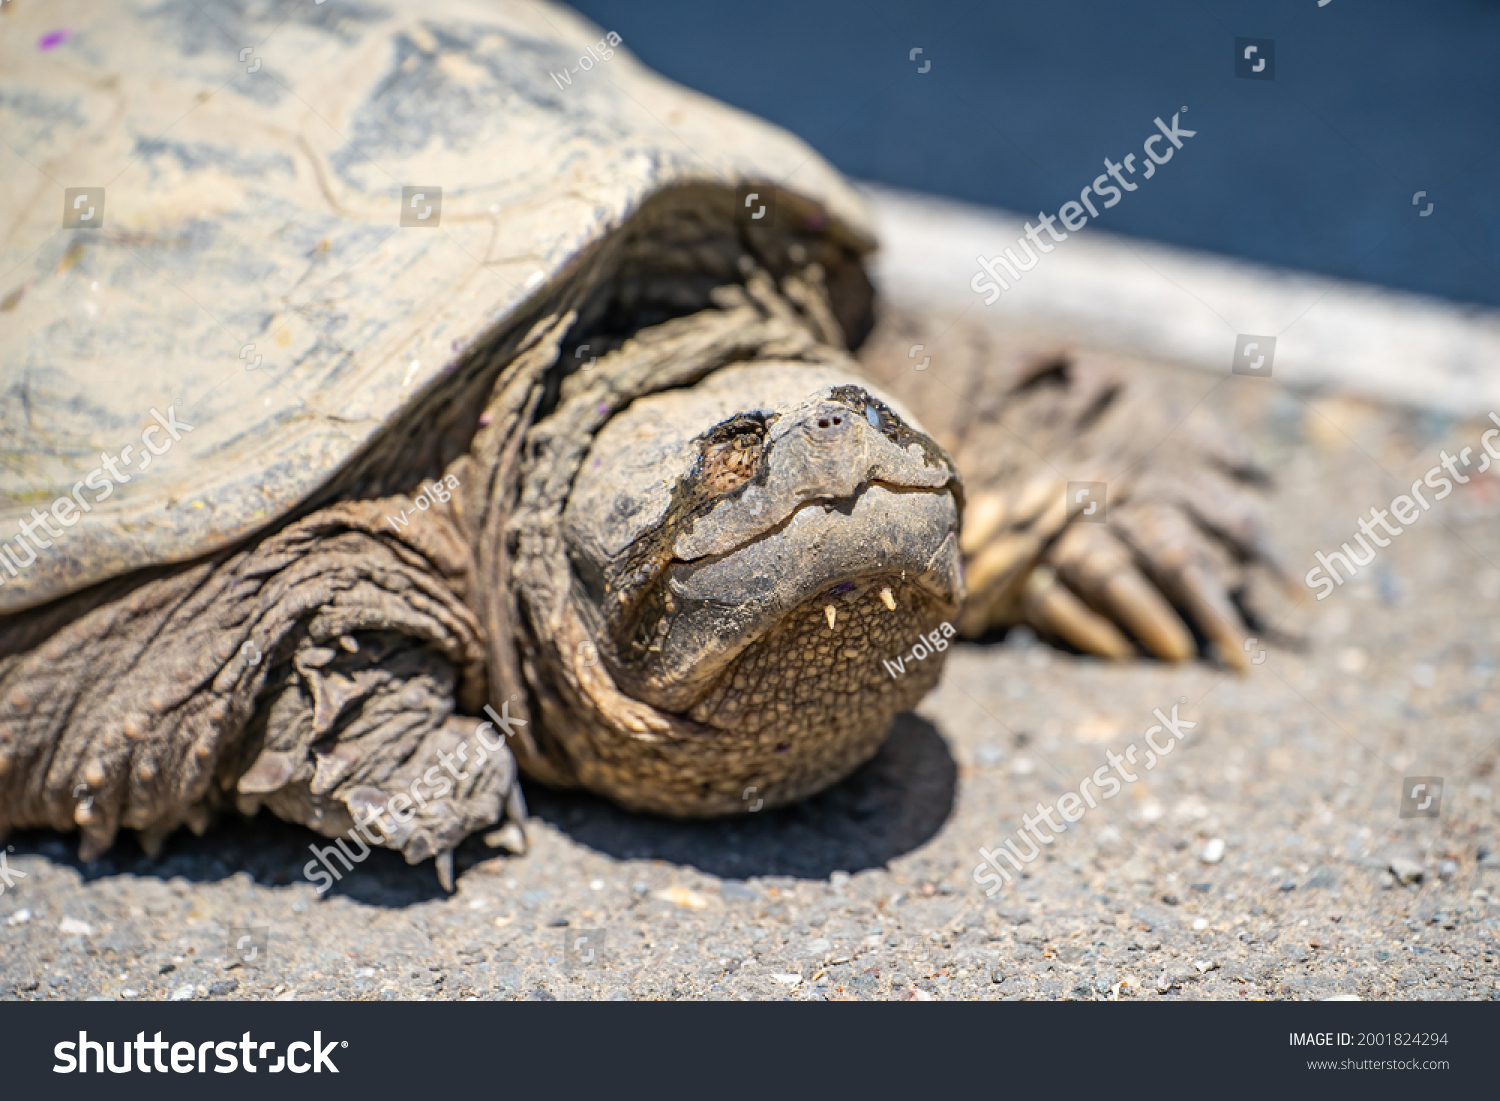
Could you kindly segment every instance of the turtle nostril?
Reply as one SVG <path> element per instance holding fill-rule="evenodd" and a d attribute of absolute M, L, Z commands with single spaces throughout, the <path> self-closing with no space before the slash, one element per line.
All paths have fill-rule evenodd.
<path fill-rule="evenodd" d="M 826 444 L 832 444 L 846 438 L 853 425 L 853 415 L 846 410 L 830 408 L 825 405 L 822 409 L 810 411 L 803 425 L 803 430 L 816 439 Z"/>

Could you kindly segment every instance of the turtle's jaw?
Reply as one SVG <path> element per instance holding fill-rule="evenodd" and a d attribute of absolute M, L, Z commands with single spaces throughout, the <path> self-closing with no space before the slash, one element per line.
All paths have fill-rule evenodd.
<path fill-rule="evenodd" d="M 870 484 L 845 499 L 808 501 L 778 527 L 727 553 L 670 565 L 659 582 L 663 605 L 649 659 L 619 671 L 621 685 L 635 696 L 671 712 L 688 713 L 734 678 L 746 654 L 757 642 L 775 636 L 785 622 L 805 619 L 811 609 L 822 626 L 822 637 L 786 656 L 798 676 L 816 678 L 836 654 L 840 664 L 860 660 L 879 673 L 882 659 L 902 654 L 933 614 L 955 615 L 963 595 L 957 535 L 958 507 L 952 492 Z"/>
<path fill-rule="evenodd" d="M 800 604 L 737 656 L 688 712 L 716 749 L 717 768 L 693 789 L 656 790 L 647 785 L 615 795 L 624 802 L 660 813 L 695 817 L 748 812 L 793 803 L 842 779 L 874 755 L 886 739 L 894 716 L 915 706 L 938 681 L 956 608 L 910 578 L 878 574 L 843 583 Z"/>

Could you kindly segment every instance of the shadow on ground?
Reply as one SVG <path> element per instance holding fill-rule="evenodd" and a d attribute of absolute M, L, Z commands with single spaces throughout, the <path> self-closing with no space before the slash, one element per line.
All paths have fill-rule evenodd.
<path fill-rule="evenodd" d="M 132 833 L 122 832 L 113 850 L 89 864 L 77 859 L 77 838 L 46 831 L 22 831 L 8 839 L 17 854 L 40 854 L 56 865 L 74 867 L 85 882 L 130 878 L 213 883 L 244 872 L 258 885 L 278 887 L 306 880 L 303 867 L 314 858 L 310 846 L 327 847 L 334 842 L 302 827 L 279 820 L 264 810 L 251 819 L 226 814 L 200 838 L 184 830 L 170 837 L 154 860 L 143 852 Z M 413 868 L 398 853 L 376 849 L 327 892 L 372 905 L 403 907 L 444 897 L 431 860 Z M 330 857 L 341 872 L 344 864 Z"/>
<path fill-rule="evenodd" d="M 588 794 L 529 788 L 530 812 L 582 845 L 622 860 L 658 859 L 731 880 L 770 875 L 824 880 L 834 871 L 856 872 L 881 866 L 931 840 L 953 811 L 958 769 L 939 731 L 923 717 L 909 713 L 897 717 L 891 736 L 877 755 L 843 782 L 795 806 L 727 819 L 688 822 L 633 814 Z"/>
<path fill-rule="evenodd" d="M 527 785 L 531 813 L 579 843 L 619 859 L 659 859 L 734 880 L 771 874 L 821 880 L 837 869 L 852 872 L 882 865 L 933 838 L 953 809 L 957 768 L 937 728 L 911 712 L 897 718 L 890 738 L 877 756 L 840 784 L 796 806 L 730 820 L 684 822 L 628 812 L 587 793 L 554 791 Z M 92 863 L 78 861 L 76 840 L 46 831 L 21 831 L 9 840 L 16 854 L 40 854 L 56 864 L 74 867 L 86 882 L 119 877 L 216 882 L 243 871 L 262 886 L 283 886 L 304 879 L 304 866 L 314 858 L 311 847 L 327 848 L 333 841 L 262 812 L 252 819 L 224 816 L 202 838 L 183 831 L 168 840 L 155 860 L 146 856 L 131 834 L 123 834 L 115 849 Z M 402 908 L 444 897 L 431 860 L 412 867 L 396 852 L 376 850 L 327 892 L 369 905 Z M 455 853 L 458 874 L 497 855 L 475 835 Z"/>

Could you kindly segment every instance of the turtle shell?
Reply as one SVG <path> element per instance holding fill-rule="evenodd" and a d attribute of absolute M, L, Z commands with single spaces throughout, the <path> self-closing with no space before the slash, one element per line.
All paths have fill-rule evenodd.
<path fill-rule="evenodd" d="M 859 253 L 874 246 L 859 196 L 797 138 L 659 77 L 633 59 L 619 37 L 549 3 L 427 0 L 410 8 L 336 0 L 51 0 L 0 6 L 0 480 L 0 614 L 17 611 L 141 567 L 191 559 L 236 543 L 304 506 L 464 362 L 602 279 L 601 254 L 663 192 L 715 197 L 712 217 L 731 219 L 753 185 L 778 198 L 781 213 Z"/>

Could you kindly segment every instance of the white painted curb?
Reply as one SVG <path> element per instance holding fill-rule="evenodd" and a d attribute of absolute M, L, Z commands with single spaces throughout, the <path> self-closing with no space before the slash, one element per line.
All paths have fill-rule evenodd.
<path fill-rule="evenodd" d="M 967 309 L 966 317 L 1005 327 L 1053 331 L 1075 343 L 1229 373 L 1238 334 L 1275 335 L 1274 377 L 1297 388 L 1329 388 L 1462 416 L 1500 410 L 1500 311 L 1305 273 L 1278 269 L 1109 233 L 1090 226 L 1058 243 L 990 306 L 971 287 L 980 256 L 992 258 L 1007 246 L 1024 257 L 1016 242 L 1024 233 L 1024 219 L 1012 213 L 864 184 L 881 244 L 872 269 L 882 291 L 894 300 L 952 311 Z"/>

